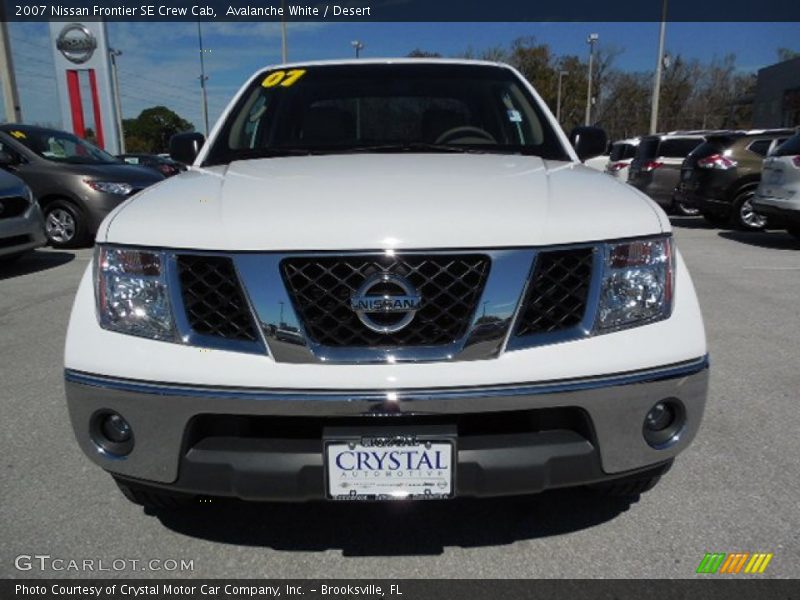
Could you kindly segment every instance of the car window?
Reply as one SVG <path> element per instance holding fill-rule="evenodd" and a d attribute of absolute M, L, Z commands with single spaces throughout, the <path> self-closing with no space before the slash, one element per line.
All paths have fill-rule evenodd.
<path fill-rule="evenodd" d="M 367 64 L 363 65 L 336 65 L 266 71 L 259 75 L 234 107 L 209 151 L 206 163 L 210 164 L 257 156 L 268 156 L 288 150 L 300 152 L 432 151 L 431 145 L 442 149 L 529 153 L 553 159 L 567 160 L 568 156 L 537 103 L 510 70 L 493 66 L 417 64 Z"/>
<path fill-rule="evenodd" d="M 747 149 L 761 156 L 766 156 L 772 141 L 771 139 L 762 139 L 754 141 L 747 146 Z"/>
<path fill-rule="evenodd" d="M 88 142 L 66 132 L 40 129 L 20 128 L 18 133 L 23 134 L 16 137 L 19 142 L 33 152 L 46 159 L 58 162 L 65 162 L 79 164 L 106 164 L 119 163 L 119 160 Z"/>
<path fill-rule="evenodd" d="M 800 133 L 787 140 L 775 149 L 774 154 L 775 156 L 779 156 L 800 155 Z"/>
<path fill-rule="evenodd" d="M 610 160 L 614 162 L 633 158 L 636 153 L 636 146 L 629 144 L 619 144 L 613 144 L 610 156 Z"/>
<path fill-rule="evenodd" d="M 662 141 L 658 152 L 658 156 L 670 158 L 684 158 L 693 150 L 704 141 L 699 138 L 670 138 Z"/>
<path fill-rule="evenodd" d="M 697 159 L 703 158 L 714 154 L 723 153 L 726 142 L 725 140 L 715 139 L 711 139 L 697 146 L 689 155 L 690 158 Z"/>

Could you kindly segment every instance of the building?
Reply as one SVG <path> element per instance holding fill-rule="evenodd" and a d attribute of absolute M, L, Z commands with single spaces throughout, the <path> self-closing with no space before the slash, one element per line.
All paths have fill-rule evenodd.
<path fill-rule="evenodd" d="M 759 70 L 758 74 L 753 107 L 753 127 L 758 128 L 771 128 L 800 126 L 800 56 Z"/>

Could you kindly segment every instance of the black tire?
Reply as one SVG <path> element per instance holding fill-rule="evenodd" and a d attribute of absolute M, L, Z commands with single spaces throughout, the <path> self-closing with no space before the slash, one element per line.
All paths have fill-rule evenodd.
<path fill-rule="evenodd" d="M 759 231 L 764 229 L 767 225 L 767 218 L 755 212 L 751 204 L 752 198 L 754 197 L 756 188 L 754 187 L 748 189 L 740 190 L 736 195 L 734 199 L 730 218 L 732 226 L 739 230 L 748 231 Z"/>
<path fill-rule="evenodd" d="M 650 490 L 655 487 L 662 477 L 672 467 L 672 460 L 664 465 L 651 470 L 646 471 L 622 478 L 590 485 L 589 488 L 594 492 L 604 496 L 617 497 L 636 497 Z"/>
<path fill-rule="evenodd" d="M 701 215 L 706 222 L 715 227 L 720 227 L 725 226 L 728 222 L 728 217 L 720 215 L 716 213 L 702 212 Z"/>
<path fill-rule="evenodd" d="M 55 248 L 72 248 L 84 246 L 88 237 L 87 226 L 87 219 L 81 209 L 71 201 L 59 199 L 50 202 L 45 205 L 43 210 L 47 236 L 50 245 Z"/>
<path fill-rule="evenodd" d="M 792 236 L 799 240 L 800 240 L 800 225 L 790 225 L 788 226 L 787 227 L 787 232 Z"/>
<path fill-rule="evenodd" d="M 181 494 L 165 492 L 156 488 L 152 488 L 134 484 L 128 482 L 114 479 L 123 495 L 131 502 L 153 511 L 169 511 L 182 509 L 190 506 L 196 503 L 196 497 L 188 494 Z"/>

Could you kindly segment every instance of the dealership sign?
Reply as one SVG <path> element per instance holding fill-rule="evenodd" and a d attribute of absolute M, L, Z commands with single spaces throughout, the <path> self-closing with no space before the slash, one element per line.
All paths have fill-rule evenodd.
<path fill-rule="evenodd" d="M 120 151 L 117 129 L 117 117 L 113 98 L 110 62 L 105 23 L 101 21 L 69 22 L 50 21 L 49 25 L 55 71 L 63 128 L 85 139 L 92 132 L 91 141 L 114 154 Z"/>

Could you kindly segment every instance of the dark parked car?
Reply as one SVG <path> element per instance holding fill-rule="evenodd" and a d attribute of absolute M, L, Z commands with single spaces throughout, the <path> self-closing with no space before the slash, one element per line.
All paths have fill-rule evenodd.
<path fill-rule="evenodd" d="M 691 152 L 682 165 L 680 191 L 683 201 L 699 210 L 708 221 L 716 225 L 730 224 L 735 227 L 747 230 L 756 230 L 767 226 L 767 217 L 753 210 L 752 200 L 761 178 L 763 158 L 795 132 L 786 128 L 777 130 L 735 131 L 709 135 L 704 143 Z"/>
<path fill-rule="evenodd" d="M 128 154 L 118 155 L 118 158 L 129 164 L 149 168 L 157 171 L 166 177 L 174 176 L 187 169 L 185 166 L 169 158 L 164 157 L 152 154 L 140 153 L 126 153 Z"/>
<path fill-rule="evenodd" d="M 89 143 L 67 132 L 25 125 L 5 124 L 0 126 L 0 167 L 15 174 L 29 185 L 44 214 L 46 234 L 51 244 L 57 247 L 74 247 L 91 241 L 99 225 L 106 215 L 129 196 L 158 181 L 163 180 L 163 176 L 149 169 L 128 165 Z"/>
<path fill-rule="evenodd" d="M 649 196 L 667 211 L 685 215 L 697 215 L 698 211 L 685 205 L 675 194 L 675 189 L 679 182 L 681 165 L 686 156 L 704 141 L 704 137 L 697 133 L 685 134 L 672 133 L 642 137 L 629 168 L 628 182 Z"/>
<path fill-rule="evenodd" d="M 9 262 L 18 258 L 28 251 L 44 245 L 46 241 L 42 214 L 38 205 L 35 201 L 29 187 L 20 179 L 10 174 L 0 171 L 0 264 Z"/>

